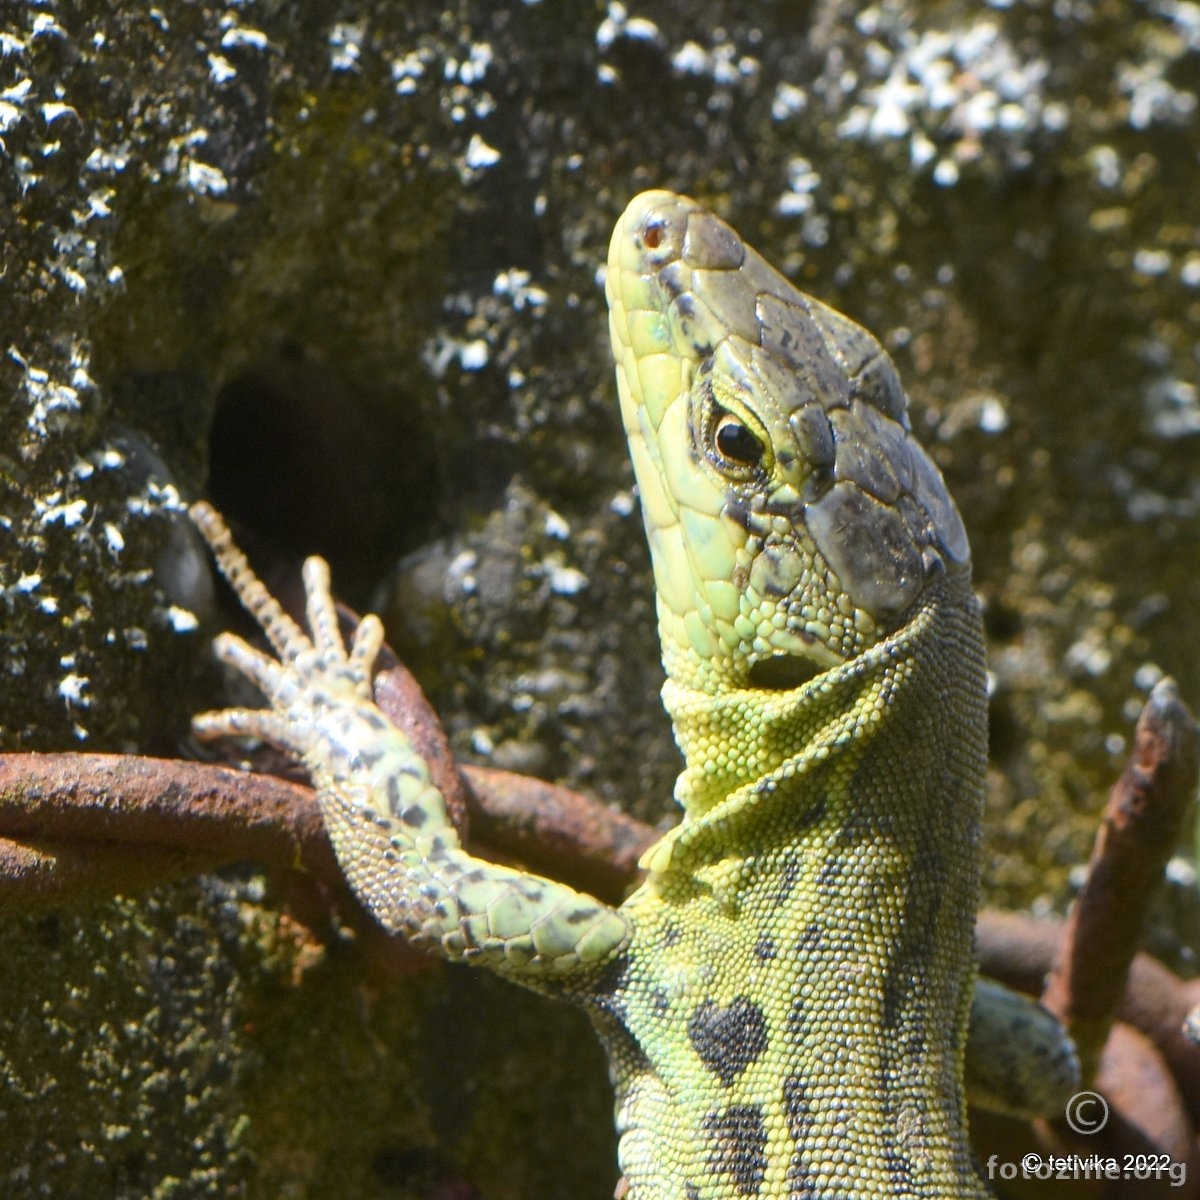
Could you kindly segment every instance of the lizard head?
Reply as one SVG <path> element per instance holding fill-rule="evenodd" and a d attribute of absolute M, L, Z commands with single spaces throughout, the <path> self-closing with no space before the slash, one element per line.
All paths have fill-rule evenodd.
<path fill-rule="evenodd" d="M 969 565 L 969 550 L 961 519 L 937 468 L 910 433 L 906 398 L 888 354 L 866 330 L 792 286 L 722 221 L 688 198 L 657 190 L 632 200 L 611 237 L 606 283 L 619 395 L 651 550 L 667 675 L 690 688 L 793 687 L 857 655 L 901 626 L 932 578 Z"/>

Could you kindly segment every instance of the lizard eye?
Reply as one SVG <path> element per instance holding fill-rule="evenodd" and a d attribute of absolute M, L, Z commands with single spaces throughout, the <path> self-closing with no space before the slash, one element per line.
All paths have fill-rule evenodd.
<path fill-rule="evenodd" d="M 661 219 L 651 219 L 645 226 L 642 236 L 644 246 L 649 249 L 656 249 L 663 243 L 665 236 L 664 224 Z"/>
<path fill-rule="evenodd" d="M 762 443 L 741 420 L 731 413 L 723 412 L 716 421 L 714 433 L 714 442 L 717 450 L 723 458 L 733 463 L 744 466 L 756 466 L 761 460 L 764 453 L 764 447 Z"/>

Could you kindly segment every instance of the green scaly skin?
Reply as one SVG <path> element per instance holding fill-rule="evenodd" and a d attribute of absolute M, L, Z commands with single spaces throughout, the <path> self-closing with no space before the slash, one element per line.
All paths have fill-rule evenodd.
<path fill-rule="evenodd" d="M 370 671 L 382 632 L 368 617 L 346 651 L 338 634 L 324 563 L 306 565 L 311 640 L 277 608 L 205 505 L 193 510 L 226 572 L 271 637 L 279 662 L 226 635 L 217 652 L 258 684 L 272 707 L 207 714 L 196 720 L 201 735 L 255 734 L 292 750 L 311 771 L 342 869 L 381 925 L 447 957 L 486 965 L 525 985 L 584 1005 L 609 1050 L 627 1200 L 986 1197 L 967 1148 L 962 1077 L 976 900 L 985 733 L 982 637 L 962 524 L 937 470 L 909 433 L 905 398 L 887 355 L 866 331 L 796 290 L 721 222 L 684 197 L 654 191 L 633 200 L 612 237 L 607 284 L 619 392 L 652 552 L 665 671 L 664 697 L 686 765 L 675 790 L 684 819 L 645 856 L 645 883 L 617 910 L 548 880 L 475 860 L 462 849 L 422 761 L 371 700 Z"/>

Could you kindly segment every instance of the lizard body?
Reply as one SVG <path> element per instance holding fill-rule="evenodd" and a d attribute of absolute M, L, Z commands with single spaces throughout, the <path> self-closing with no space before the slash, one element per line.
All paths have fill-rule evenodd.
<path fill-rule="evenodd" d="M 972 960 L 985 732 L 982 637 L 962 524 L 937 471 L 909 432 L 904 395 L 886 353 L 866 331 L 796 290 L 725 225 L 689 199 L 654 191 L 632 201 L 613 236 L 606 282 L 619 392 L 652 553 L 669 711 L 686 766 L 676 787 L 683 822 L 645 855 L 646 881 L 617 909 L 554 882 L 473 859 L 462 849 L 421 759 L 371 701 L 370 671 L 382 630 L 368 617 L 343 649 L 322 562 L 306 564 L 311 642 L 255 580 L 210 509 L 194 509 L 224 569 L 271 638 L 280 662 L 226 635 L 217 653 L 254 680 L 272 707 L 197 717 L 200 735 L 255 734 L 292 750 L 310 769 L 342 869 L 380 924 L 450 958 L 476 962 L 587 1009 L 610 1054 L 626 1200 L 735 1200 L 740 1197 L 947 1200 L 986 1196 L 967 1149 L 962 1071 Z"/>

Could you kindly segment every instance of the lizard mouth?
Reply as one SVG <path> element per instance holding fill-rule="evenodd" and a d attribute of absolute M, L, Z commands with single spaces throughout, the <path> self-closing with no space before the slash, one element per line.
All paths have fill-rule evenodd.
<path fill-rule="evenodd" d="M 756 662 L 750 668 L 748 678 L 752 687 L 770 690 L 791 690 L 808 682 L 826 669 L 814 660 L 800 655 L 778 654 Z"/>

